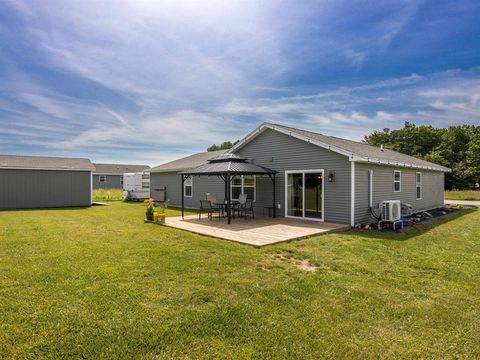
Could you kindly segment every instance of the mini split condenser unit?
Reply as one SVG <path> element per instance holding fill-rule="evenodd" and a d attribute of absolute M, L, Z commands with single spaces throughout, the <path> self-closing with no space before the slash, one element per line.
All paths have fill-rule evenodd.
<path fill-rule="evenodd" d="M 400 220 L 401 216 L 401 201 L 399 200 L 387 200 L 389 201 L 385 201 L 381 202 L 380 206 L 381 210 L 381 217 L 382 221 L 389 221 L 394 222 Z"/>

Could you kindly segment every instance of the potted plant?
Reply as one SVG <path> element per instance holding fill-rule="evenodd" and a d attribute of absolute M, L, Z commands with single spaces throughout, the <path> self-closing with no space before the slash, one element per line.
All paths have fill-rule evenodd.
<path fill-rule="evenodd" d="M 146 216 L 146 220 L 151 221 L 155 220 L 154 219 L 153 215 L 155 208 L 155 200 L 153 199 L 148 199 L 144 201 L 147 203 Z"/>
<path fill-rule="evenodd" d="M 162 203 L 155 207 L 154 214 L 154 222 L 158 224 L 165 224 L 166 210 L 168 208 L 167 203 Z"/>

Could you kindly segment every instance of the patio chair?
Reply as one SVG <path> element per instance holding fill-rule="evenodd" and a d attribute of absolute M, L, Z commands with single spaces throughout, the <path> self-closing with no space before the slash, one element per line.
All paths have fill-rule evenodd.
<path fill-rule="evenodd" d="M 240 194 L 239 197 L 238 202 L 234 204 L 233 210 L 234 214 L 236 210 L 237 212 L 239 217 L 241 216 L 240 212 L 242 207 L 244 206 L 247 200 L 247 194 Z"/>
<path fill-rule="evenodd" d="M 208 200 L 200 200 L 200 207 L 199 216 L 199 220 L 201 220 L 201 214 L 203 213 L 207 213 L 208 219 L 212 220 L 213 218 L 213 214 L 214 212 L 218 212 L 220 219 L 220 213 L 221 209 L 219 207 L 215 207 L 211 205 L 213 204 Z"/>
<path fill-rule="evenodd" d="M 206 200 L 210 201 L 212 205 L 213 204 L 217 203 L 217 198 L 216 194 L 206 193 Z"/>
<path fill-rule="evenodd" d="M 253 201 L 247 199 L 245 203 L 240 205 L 239 206 L 238 208 L 239 216 L 244 216 L 245 218 L 250 215 L 252 216 L 252 219 L 254 219 L 254 212 Z"/>

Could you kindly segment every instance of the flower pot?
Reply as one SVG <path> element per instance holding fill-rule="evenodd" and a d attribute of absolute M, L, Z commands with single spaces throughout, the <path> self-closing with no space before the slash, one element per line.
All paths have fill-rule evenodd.
<path fill-rule="evenodd" d="M 158 224 L 165 224 L 165 214 L 166 213 L 158 211 L 160 212 L 154 212 L 154 222 Z"/>

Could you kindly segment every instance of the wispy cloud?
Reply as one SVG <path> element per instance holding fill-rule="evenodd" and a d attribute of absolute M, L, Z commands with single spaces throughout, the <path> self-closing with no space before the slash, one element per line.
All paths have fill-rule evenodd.
<path fill-rule="evenodd" d="M 479 122 L 480 70 L 464 60 L 434 66 L 435 57 L 424 59 L 422 68 L 417 61 L 427 57 L 424 43 L 429 40 L 424 29 L 436 34 L 435 39 L 451 36 L 445 28 L 446 17 L 432 21 L 432 14 L 441 13 L 442 5 L 428 11 L 430 5 L 414 0 L 407 0 L 394 3 L 317 2 L 237 1 L 161 1 L 106 0 L 101 2 L 67 1 L 61 6 L 50 0 L 39 2 L 5 0 L 5 16 L 11 23 L 0 24 L 0 38 L 5 50 L 0 59 L 0 151 L 50 153 L 87 156 L 97 161 L 137 161 L 155 164 L 205 148 L 213 143 L 241 137 L 262 121 L 272 121 L 310 128 L 330 134 L 358 139 L 371 130 L 386 127 L 398 127 L 406 120 L 443 126 L 465 122 Z M 459 29 L 476 20 L 470 16 L 477 5 L 468 3 L 454 10 L 460 19 L 452 27 Z"/>

